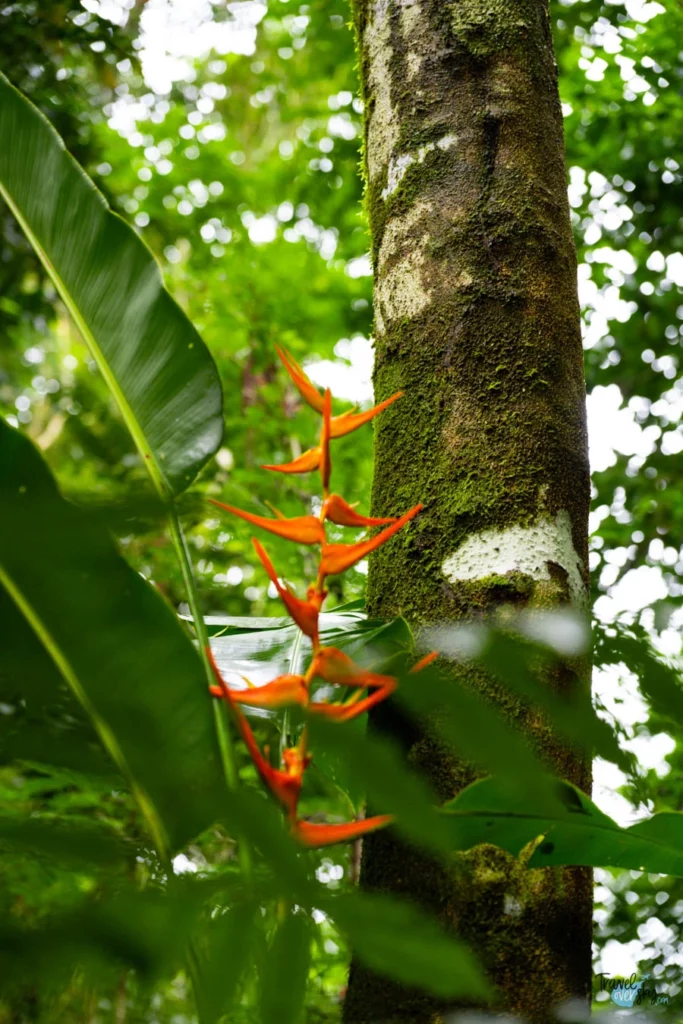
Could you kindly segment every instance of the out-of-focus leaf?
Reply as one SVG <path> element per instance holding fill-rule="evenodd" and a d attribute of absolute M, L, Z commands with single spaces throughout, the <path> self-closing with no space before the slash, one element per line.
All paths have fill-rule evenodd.
<path fill-rule="evenodd" d="M 452 851 L 452 838 L 447 824 L 436 809 L 436 799 L 425 782 L 412 772 L 405 764 L 396 745 L 388 738 L 376 734 L 366 735 L 361 731 L 311 715 L 309 719 L 311 749 L 333 754 L 336 760 L 344 764 L 355 785 L 364 789 L 376 813 L 391 813 L 397 816 L 396 827 L 415 843 L 445 853 Z"/>
<path fill-rule="evenodd" d="M 415 674 L 403 674 L 395 697 L 411 711 L 421 716 L 433 715 L 435 727 L 460 755 L 492 773 L 505 775 L 520 793 L 540 793 L 546 789 L 548 784 L 541 765 L 522 736 L 504 721 L 500 711 L 452 677 L 433 665 Z"/>
<path fill-rule="evenodd" d="M 62 499 L 41 457 L 26 438 L 0 421 L 0 582 L 93 722 L 104 746 L 132 786 L 162 855 L 179 847 L 216 819 L 218 796 L 224 789 L 210 703 L 200 660 L 170 608 L 119 555 L 108 535 L 84 514 Z M 49 678 L 45 683 L 47 703 L 54 699 Z"/>
<path fill-rule="evenodd" d="M 235 906 L 220 914 L 202 927 L 201 937 L 207 951 L 200 964 L 200 985 L 197 993 L 201 1007 L 201 1019 L 207 1024 L 212 1024 L 228 1012 L 236 994 L 238 986 L 249 960 L 252 934 L 257 906 L 252 903 Z"/>
<path fill-rule="evenodd" d="M 100 826 L 71 825 L 64 821 L 54 820 L 46 817 L 25 819 L 2 815 L 0 819 L 0 846 L 7 846 L 65 862 L 86 865 L 117 864 L 129 859 L 133 851 L 127 852 L 124 844 L 109 831 Z"/>
<path fill-rule="evenodd" d="M 221 387 L 214 362 L 194 327 L 164 288 L 158 264 L 132 228 L 109 210 L 103 197 L 75 161 L 48 120 L 0 74 L 0 191 L 50 276 L 102 374 L 160 495 L 169 496 L 183 491 L 220 444 L 223 428 Z"/>
<path fill-rule="evenodd" d="M 310 950 L 312 937 L 310 922 L 304 914 L 290 911 L 278 928 L 268 953 L 260 988 L 260 1008 L 262 1024 L 298 1024 L 302 1015 L 310 957 Z"/>
<path fill-rule="evenodd" d="M 29 984 L 45 985 L 54 979 L 67 980 L 76 966 L 93 982 L 102 974 L 108 975 L 124 966 L 134 969 L 143 982 L 150 982 L 177 969 L 181 962 L 186 944 L 200 909 L 200 903 L 193 891 L 180 886 L 173 894 L 128 891 L 90 904 L 78 911 L 46 919 L 39 927 L 23 928 L 6 919 L 0 926 L 0 974 L 3 980 L 3 992 Z"/>
<path fill-rule="evenodd" d="M 526 798 L 511 789 L 506 779 L 492 777 L 475 782 L 444 807 L 453 828 L 454 846 L 463 849 L 486 842 L 499 846 L 516 855 L 531 840 L 544 836 L 528 863 L 529 868 L 560 865 L 612 866 L 665 874 L 683 875 L 683 814 L 662 813 L 628 828 L 621 828 L 576 787 L 562 780 L 550 780 L 556 797 L 539 805 L 530 796 Z"/>
<path fill-rule="evenodd" d="M 624 627 L 617 624 L 605 627 L 597 622 L 594 631 L 594 652 L 596 664 L 603 665 L 625 664 L 629 670 L 637 675 L 642 693 L 656 711 L 679 725 L 683 725 L 683 677 L 679 668 L 671 664 L 654 650 L 650 639 L 644 629 L 636 625 Z"/>
<path fill-rule="evenodd" d="M 567 692 L 560 693 L 552 689 L 548 681 L 561 661 L 559 652 L 551 646 L 530 640 L 524 633 L 533 630 L 534 638 L 552 639 L 554 629 L 567 644 L 571 639 L 585 656 L 589 634 L 588 626 L 569 614 L 534 612 L 533 616 L 522 616 L 513 624 L 523 631 L 518 634 L 491 629 L 486 626 L 440 627 L 429 632 L 429 644 L 456 662 L 474 663 L 484 669 L 496 680 L 516 695 L 542 709 L 555 730 L 576 748 L 586 750 L 615 763 L 627 773 L 633 772 L 633 757 L 621 747 L 617 737 L 609 725 L 598 717 L 592 705 L 587 677 L 583 686 L 579 678 Z M 577 673 L 588 672 L 585 657 L 575 665 Z"/>
<path fill-rule="evenodd" d="M 327 897 L 318 903 L 348 938 L 357 957 L 377 973 L 446 998 L 467 998 L 486 999 L 493 993 L 484 974 L 473 955 L 464 943 L 448 935 L 432 920 L 416 908 L 382 895 L 357 892 L 333 897 Z"/>
<path fill-rule="evenodd" d="M 543 709 L 555 730 L 575 746 L 615 763 L 626 773 L 633 772 L 633 757 L 619 745 L 618 738 L 608 724 L 597 716 L 591 702 L 589 683 L 575 682 L 570 691 L 561 694 L 552 690 L 547 682 L 539 682 L 539 674 L 548 673 L 559 663 L 559 655 L 550 648 L 531 643 L 523 638 L 500 632 L 495 632 L 489 635 L 487 645 L 476 660 L 514 693 Z"/>

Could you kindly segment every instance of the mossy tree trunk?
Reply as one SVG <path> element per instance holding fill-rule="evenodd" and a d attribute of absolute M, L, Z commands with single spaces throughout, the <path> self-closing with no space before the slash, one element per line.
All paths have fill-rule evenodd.
<path fill-rule="evenodd" d="M 369 613 L 389 618 L 401 613 L 416 625 L 481 617 L 502 604 L 586 606 L 589 481 L 585 419 L 585 399 L 575 257 L 567 200 L 562 119 L 547 0 L 353 0 L 366 114 L 366 181 L 375 275 L 376 358 L 375 389 L 377 401 L 402 388 L 405 396 L 377 422 L 373 515 L 395 514 L 421 501 L 425 510 L 405 534 L 376 553 L 369 568 Z M 437 865 L 387 831 L 365 840 L 361 884 L 418 900 L 473 944 L 502 992 L 504 1008 L 534 1022 L 550 1020 L 556 1004 L 572 997 L 588 998 L 590 990 L 591 874 L 583 869 L 525 872 L 513 858 L 489 846 L 460 857 L 452 870 Z M 344 1011 L 346 1024 L 439 1021 L 445 1008 L 430 998 L 377 978 L 354 962 Z M 440 799 L 449 799 L 473 778 L 472 769 L 424 735 L 403 735 L 409 761 L 428 776 Z M 516 715 L 547 764 L 583 789 L 590 786 L 589 764 L 565 750 L 521 713 Z M 374 726 L 392 728 L 390 712 L 377 708 Z M 563 685 L 586 685 L 566 670 Z M 486 679 L 472 678 L 472 683 L 494 694 Z"/>

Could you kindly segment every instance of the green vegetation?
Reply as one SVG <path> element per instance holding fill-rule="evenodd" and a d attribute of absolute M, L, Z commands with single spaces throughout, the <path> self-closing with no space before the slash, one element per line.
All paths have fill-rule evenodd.
<path fill-rule="evenodd" d="M 274 350 L 281 343 L 347 408 L 346 374 L 366 360 L 373 315 L 360 161 L 362 118 L 350 8 L 340 0 L 230 4 L 211 0 L 183 29 L 190 49 L 205 20 L 216 49 L 166 65 L 149 57 L 164 35 L 153 20 L 184 5 L 18 0 L 0 11 L 0 332 L 0 1023 L 57 1024 L 200 1021 L 311 1024 L 340 1021 L 350 957 L 379 975 L 430 999 L 495 1005 L 495 993 L 465 934 L 455 937 L 407 901 L 360 890 L 356 846 L 304 851 L 294 843 L 220 703 L 211 701 L 204 638 L 226 672 L 266 678 L 306 669 L 311 649 L 288 621 L 252 549 L 248 524 L 219 515 L 209 497 L 268 516 L 267 502 L 293 517 L 318 493 L 316 479 L 257 472 L 262 462 L 287 462 L 315 442 L 316 420 L 291 388 Z M 564 117 L 591 406 L 611 409 L 616 451 L 595 449 L 592 549 L 594 697 L 542 687 L 560 657 L 582 672 L 590 651 L 581 623 L 557 614 L 429 639 L 463 668 L 408 674 L 416 652 L 407 623 L 364 617 L 365 565 L 331 579 L 322 637 L 398 677 L 392 741 L 357 722 L 341 732 L 325 721 L 313 724 L 316 756 L 300 798 L 301 817 L 342 822 L 365 812 L 396 815 L 395 834 L 441 866 L 433 891 L 434 910 L 456 878 L 453 853 L 488 839 L 486 855 L 464 853 L 493 901 L 514 857 L 514 900 L 537 901 L 571 864 L 597 866 L 596 953 L 605 972 L 631 975 L 633 958 L 675 1014 L 683 989 L 678 955 L 683 902 L 680 831 L 683 702 L 678 631 L 683 620 L 680 359 L 683 316 L 683 181 L 676 149 L 682 126 L 681 5 L 560 0 L 551 4 Z M 614 814 L 546 775 L 550 765 L 523 743 L 519 727 L 560 735 L 576 758 L 597 755 L 597 778 L 612 781 Z M 433 385 L 416 359 L 409 365 L 411 392 L 378 420 L 377 443 L 413 446 L 410 424 L 425 410 L 423 445 L 411 451 L 436 489 L 442 464 L 429 464 Z M 335 487 L 365 513 L 372 475 L 372 429 L 335 441 Z M 400 569 L 412 550 L 431 565 L 435 560 L 417 522 L 389 542 L 371 613 L 402 612 Z M 299 737 L 304 718 L 294 708 L 249 718 L 271 760 Z M 375 483 L 375 513 L 397 513 L 430 496 L 400 467 Z M 406 752 L 416 722 L 425 723 L 447 751 L 445 774 L 428 781 Z M 298 592 L 316 568 L 311 552 L 273 537 L 267 546 L 279 571 Z M 472 585 L 471 605 L 515 604 L 526 582 L 497 575 Z M 487 508 L 496 490 L 481 488 L 478 462 L 454 499 L 458 515 Z M 498 418 L 484 459 L 513 483 L 518 468 L 498 451 L 508 420 Z M 542 398 L 551 379 L 544 360 L 529 361 L 514 378 Z M 472 39 L 472 57 L 482 58 L 474 3 L 448 29 Z M 459 758 L 492 777 L 466 788 L 450 805 Z M 495 678 L 505 718 L 467 683 L 481 672 Z M 493 378 L 471 384 L 494 407 L 508 366 L 503 352 Z M 395 217 L 416 200 L 409 169 L 387 209 Z M 382 368 L 378 399 L 408 383 L 390 358 Z M 631 809 L 643 821 L 622 829 L 612 818 Z M 520 961 L 519 991 L 535 984 Z M 437 175 L 440 162 L 430 153 L 421 168 Z M 484 927 L 477 904 L 469 928 Z M 529 449 L 544 458 L 540 436 Z"/>

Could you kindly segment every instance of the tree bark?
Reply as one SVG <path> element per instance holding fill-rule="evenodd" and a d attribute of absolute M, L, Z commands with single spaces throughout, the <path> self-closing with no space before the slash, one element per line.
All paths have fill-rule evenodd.
<path fill-rule="evenodd" d="M 353 0 L 365 111 L 365 172 L 375 278 L 375 391 L 378 402 L 401 388 L 405 396 L 376 423 L 373 515 L 395 514 L 421 501 L 426 508 L 406 534 L 372 556 L 368 582 L 369 614 L 389 618 L 401 613 L 416 625 L 483 617 L 504 603 L 520 606 L 587 605 L 587 524 L 589 489 L 583 367 L 575 256 L 567 198 L 562 119 L 547 0 Z M 453 869 L 440 866 L 387 831 L 365 839 L 360 883 L 418 901 L 472 943 L 502 994 L 502 1008 L 536 1023 L 552 1019 L 553 1007 L 569 998 L 590 998 L 591 874 L 587 869 L 523 870 L 512 857 L 488 845 L 458 857 Z M 354 961 L 344 1011 L 346 1024 L 438 1021 L 446 1007 L 430 997 L 379 978 Z M 425 735 L 403 734 L 408 761 L 427 775 L 441 800 L 450 799 L 474 778 L 473 769 Z M 553 770 L 589 791 L 590 763 L 564 748 L 507 700 L 509 714 L 523 723 L 532 744 Z M 392 728 L 391 712 L 378 707 L 373 714 L 375 727 Z M 554 683 L 587 685 L 567 668 Z M 471 682 L 495 699 L 494 687 L 473 672 Z"/>

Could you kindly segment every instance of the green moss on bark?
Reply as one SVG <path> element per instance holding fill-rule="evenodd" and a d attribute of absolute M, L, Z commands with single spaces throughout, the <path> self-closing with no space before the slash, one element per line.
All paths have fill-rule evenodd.
<path fill-rule="evenodd" d="M 420 501 L 425 509 L 409 528 L 372 556 L 368 584 L 369 613 L 387 618 L 402 613 L 416 626 L 482 617 L 503 606 L 550 607 L 569 600 L 567 570 L 553 563 L 541 581 L 515 571 L 466 581 L 449 579 L 442 566 L 469 536 L 569 515 L 575 554 L 586 565 L 589 490 L 583 373 L 574 251 L 567 204 L 562 125 L 546 0 L 353 0 L 366 112 L 366 197 L 375 272 L 376 348 L 375 391 L 378 401 L 401 389 L 405 396 L 376 422 L 373 515 L 397 514 Z M 519 862 L 491 847 L 481 847 L 444 869 L 386 832 L 365 840 L 362 884 L 417 899 L 475 945 L 503 993 L 501 1006 L 532 1021 L 550 1021 L 554 1005 L 571 996 L 588 996 L 590 984 L 590 871 L 527 872 Z M 384 982 L 354 963 L 344 1012 L 347 1024 L 438 1021 L 445 1007 L 427 996 Z M 522 729 L 547 764 L 584 789 L 590 786 L 589 767 L 556 740 L 545 723 L 474 671 L 469 680 Z M 406 759 L 425 775 L 444 800 L 474 779 L 473 769 L 433 740 L 430 732 L 405 736 Z M 570 666 L 546 682 L 552 686 L 585 685 L 585 679 Z M 378 707 L 373 727 L 394 729 L 393 718 Z"/>

